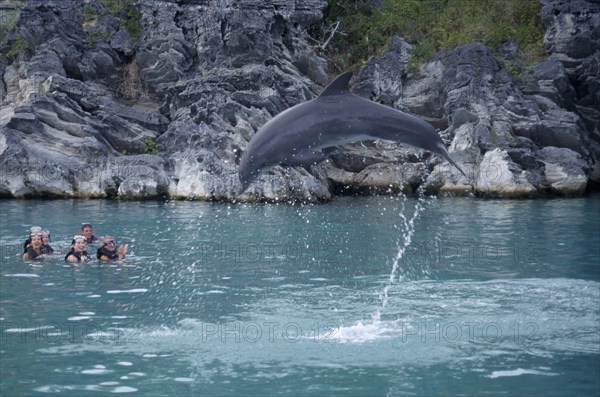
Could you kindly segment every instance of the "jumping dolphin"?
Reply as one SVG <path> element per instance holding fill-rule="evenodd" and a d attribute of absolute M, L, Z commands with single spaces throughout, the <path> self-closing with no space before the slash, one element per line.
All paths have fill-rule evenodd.
<path fill-rule="evenodd" d="M 431 125 L 419 118 L 363 98 L 351 93 L 348 86 L 353 72 L 347 72 L 340 75 L 328 85 L 318 97 L 285 110 L 273 118 L 257 131 L 248 144 L 241 158 L 239 170 L 239 176 L 243 192 L 259 174 L 262 168 L 276 164 L 291 166 L 310 166 L 326 160 L 327 156 L 319 151 L 321 149 L 364 140 L 383 139 L 404 143 L 434 152 L 442 156 L 452 164 L 466 177 L 466 175 L 449 155 L 442 140 Z"/>

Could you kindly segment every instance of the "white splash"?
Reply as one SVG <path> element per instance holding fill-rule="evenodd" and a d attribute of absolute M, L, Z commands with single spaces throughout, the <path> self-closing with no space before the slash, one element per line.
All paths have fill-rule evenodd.
<path fill-rule="evenodd" d="M 330 340 L 342 343 L 348 343 L 359 344 L 376 340 L 392 338 L 395 331 L 393 327 L 388 327 L 388 324 L 376 320 L 364 323 L 365 322 L 360 321 L 353 325 L 345 327 L 341 327 L 334 332 L 330 337 Z"/>
<path fill-rule="evenodd" d="M 413 236 L 415 231 L 415 222 L 425 207 L 425 198 L 420 194 L 413 213 L 410 219 L 406 219 L 405 212 L 406 196 L 402 194 L 402 199 L 400 213 L 399 215 L 402 222 L 402 243 L 398 242 L 398 250 L 395 259 L 394 259 L 388 281 L 386 285 L 380 294 L 381 306 L 373 313 L 372 318 L 374 322 L 379 322 L 381 319 L 381 314 L 386 307 L 388 302 L 388 291 L 394 283 L 399 267 L 400 261 L 404 256 L 409 246 L 411 245 Z"/>
<path fill-rule="evenodd" d="M 518 368 L 514 370 L 494 371 L 489 375 L 486 375 L 487 377 L 492 378 L 507 377 L 511 377 L 529 374 L 531 375 L 554 376 L 560 375 L 558 373 L 538 371 L 539 370 L 527 369 Z"/>
<path fill-rule="evenodd" d="M 107 294 L 111 294 L 128 293 L 140 293 L 147 292 L 148 290 L 144 288 L 137 288 L 139 289 L 121 290 L 112 290 L 106 291 Z"/>
<path fill-rule="evenodd" d="M 412 239 L 415 232 L 415 222 L 426 207 L 426 200 L 422 194 L 420 194 L 411 217 L 407 218 L 405 214 L 407 197 L 402 194 L 402 198 L 399 216 L 401 221 L 401 239 L 398 240 L 398 248 L 387 283 L 379 295 L 381 301 L 380 305 L 371 316 L 371 321 L 367 322 L 359 321 L 353 325 L 345 327 L 341 327 L 332 335 L 332 339 L 342 343 L 362 343 L 370 341 L 394 337 L 398 330 L 394 321 L 382 321 L 381 316 L 388 303 L 388 292 L 395 282 L 400 268 L 400 262 L 412 242 Z M 399 279 L 402 281 L 402 274 Z"/>

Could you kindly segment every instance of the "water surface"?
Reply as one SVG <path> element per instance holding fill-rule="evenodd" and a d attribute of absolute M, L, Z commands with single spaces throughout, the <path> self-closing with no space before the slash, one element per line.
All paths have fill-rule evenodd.
<path fill-rule="evenodd" d="M 298 206 L 265 204 L 237 205 L 198 202 L 58 201 L 0 201 L 0 373 L 0 395 L 111 395 L 118 392 L 134 395 L 504 395 L 598 395 L 600 391 L 600 200 L 596 197 L 543 200 L 487 200 L 456 198 L 418 200 L 398 197 L 341 198 L 323 205 Z M 123 264 L 91 262 L 73 266 L 62 261 L 73 234 L 78 234 L 82 222 L 91 222 L 99 235 L 111 234 L 130 245 L 130 254 Z M 20 258 L 22 243 L 31 224 L 50 228 L 57 255 L 41 262 L 23 262 Z"/>

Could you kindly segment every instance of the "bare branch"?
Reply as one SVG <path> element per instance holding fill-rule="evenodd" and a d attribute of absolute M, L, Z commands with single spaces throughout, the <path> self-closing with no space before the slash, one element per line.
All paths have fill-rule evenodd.
<path fill-rule="evenodd" d="M 337 20 L 337 21 L 333 27 L 333 28 L 329 36 L 325 42 L 319 47 L 323 50 L 324 50 L 329 43 L 331 41 L 340 25 L 340 20 Z"/>

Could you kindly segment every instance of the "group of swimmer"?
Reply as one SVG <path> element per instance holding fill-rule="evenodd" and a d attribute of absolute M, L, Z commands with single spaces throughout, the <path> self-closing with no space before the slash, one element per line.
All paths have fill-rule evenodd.
<path fill-rule="evenodd" d="M 36 260 L 45 258 L 53 254 L 54 251 L 50 245 L 51 236 L 49 231 L 39 226 L 31 226 L 29 237 L 25 242 L 23 246 L 24 252 L 22 256 L 24 260 Z M 90 259 L 89 253 L 85 250 L 86 245 L 100 241 L 98 237 L 94 235 L 92 224 L 84 223 L 81 229 L 81 235 L 75 235 L 72 241 L 70 250 L 65 257 L 65 261 L 70 262 L 82 262 Z M 117 248 L 116 239 L 112 236 L 104 236 L 102 239 L 102 246 L 97 249 L 96 255 L 97 259 L 104 261 L 119 261 L 124 259 L 128 249 L 128 244 L 121 245 Z"/>

